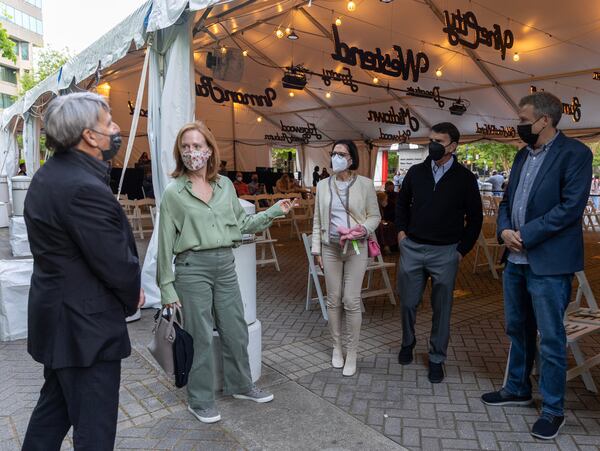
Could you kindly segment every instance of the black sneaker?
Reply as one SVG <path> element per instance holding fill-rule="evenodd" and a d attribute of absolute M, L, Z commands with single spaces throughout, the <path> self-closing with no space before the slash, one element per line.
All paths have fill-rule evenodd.
<path fill-rule="evenodd" d="M 555 438 L 558 434 L 560 429 L 565 423 L 565 416 L 555 416 L 547 413 L 543 413 L 540 417 L 536 422 L 532 428 L 531 435 L 537 438 L 545 440 L 550 440 Z"/>
<path fill-rule="evenodd" d="M 429 361 L 429 369 L 428 378 L 431 383 L 439 383 L 443 381 L 444 377 L 443 363 L 436 363 Z"/>
<path fill-rule="evenodd" d="M 398 363 L 402 365 L 406 365 L 410 364 L 413 360 L 413 351 L 416 345 L 416 338 L 411 345 L 407 346 L 402 346 L 398 356 Z"/>
<path fill-rule="evenodd" d="M 533 401 L 532 395 L 526 396 L 519 396 L 513 395 L 508 392 L 503 388 L 501 390 L 494 392 L 487 393 L 482 395 L 481 399 L 484 404 L 494 406 L 526 406 L 530 405 Z"/>

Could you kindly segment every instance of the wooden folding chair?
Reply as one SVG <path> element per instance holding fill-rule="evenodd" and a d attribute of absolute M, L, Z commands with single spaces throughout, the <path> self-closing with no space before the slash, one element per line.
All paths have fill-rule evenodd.
<path fill-rule="evenodd" d="M 494 278 L 499 280 L 498 270 L 502 269 L 502 265 L 498 260 L 501 255 L 505 245 L 498 243 L 496 235 L 496 216 L 484 215 L 483 218 L 483 225 L 475 246 L 475 256 L 473 269 L 473 273 L 475 273 L 479 267 L 488 266 Z M 479 258 L 480 250 L 482 250 L 486 260 L 484 263 L 479 263 Z M 486 228 L 492 230 L 492 236 L 488 237 L 485 233 Z"/>
<path fill-rule="evenodd" d="M 141 239 L 144 239 L 144 232 L 151 234 L 154 227 L 154 219 L 155 212 L 152 211 L 156 208 L 155 200 L 150 198 L 145 198 L 134 201 L 136 210 L 135 214 L 139 223 L 139 227 Z"/>
<path fill-rule="evenodd" d="M 314 199 L 295 199 L 297 206 L 291 209 L 291 223 L 292 225 L 290 235 L 295 231 L 299 240 L 301 240 L 301 234 L 305 232 L 310 234 L 312 230 L 312 220 L 314 212 Z"/>
<path fill-rule="evenodd" d="M 143 238 L 143 229 L 141 221 L 139 208 L 137 208 L 137 201 L 133 200 L 125 199 L 119 199 L 119 203 L 123 209 L 132 229 L 134 236 L 138 234 L 142 240 Z"/>

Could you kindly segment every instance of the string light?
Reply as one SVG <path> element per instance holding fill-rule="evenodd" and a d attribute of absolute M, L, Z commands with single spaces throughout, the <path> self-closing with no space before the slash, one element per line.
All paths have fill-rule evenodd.
<path fill-rule="evenodd" d="M 282 37 L 283 39 L 284 33 L 281 29 L 280 29 L 278 28 L 275 33 L 277 38 L 281 39 Z"/>
<path fill-rule="evenodd" d="M 263 119 L 261 118 L 263 117 L 259 116 L 257 118 L 257 122 L 261 123 Z"/>
<path fill-rule="evenodd" d="M 227 52 L 227 48 L 224 46 L 222 46 L 220 50 L 221 52 L 221 54 L 226 54 Z"/>
<path fill-rule="evenodd" d="M 329 99 L 330 97 L 331 99 L 331 92 L 327 92 L 325 95 L 325 97 Z"/>
<path fill-rule="evenodd" d="M 289 93 L 289 97 L 293 98 L 295 95 L 293 91 L 290 91 Z"/>
<path fill-rule="evenodd" d="M 288 27 L 285 29 L 285 32 L 288 36 L 291 32 L 291 29 L 292 28 Z"/>
<path fill-rule="evenodd" d="M 339 17 L 337 17 L 335 21 L 336 26 L 339 26 L 337 27 L 341 26 L 342 22 L 341 18 Z"/>
<path fill-rule="evenodd" d="M 355 11 L 356 9 L 356 3 L 354 1 L 350 0 L 347 4 L 347 10 L 351 12 Z"/>
<path fill-rule="evenodd" d="M 515 52 L 515 54 L 513 56 L 513 61 L 518 62 L 520 60 L 520 56 L 519 53 Z"/>
<path fill-rule="evenodd" d="M 438 78 L 441 77 L 442 77 L 443 73 L 440 67 L 439 69 L 437 69 L 435 74 Z"/>
<path fill-rule="evenodd" d="M 379 83 L 379 79 L 376 77 L 374 77 L 372 81 L 374 84 L 378 84 Z"/>
<path fill-rule="evenodd" d="M 244 57 L 248 56 L 248 50 L 243 50 L 242 54 Z"/>

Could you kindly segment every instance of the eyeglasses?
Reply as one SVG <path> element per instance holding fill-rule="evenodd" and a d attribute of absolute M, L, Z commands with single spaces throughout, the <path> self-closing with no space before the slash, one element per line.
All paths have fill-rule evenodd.
<path fill-rule="evenodd" d="M 211 150 L 210 147 L 203 147 L 199 144 L 182 144 L 181 149 L 182 150 L 194 150 L 198 151 L 199 150 Z"/>
<path fill-rule="evenodd" d="M 332 152 L 330 154 L 331 157 L 338 156 L 345 158 L 351 157 L 350 156 L 348 153 Z"/>

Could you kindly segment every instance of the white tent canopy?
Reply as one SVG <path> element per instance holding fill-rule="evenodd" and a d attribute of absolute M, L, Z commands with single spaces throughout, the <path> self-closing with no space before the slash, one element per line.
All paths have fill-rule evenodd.
<path fill-rule="evenodd" d="M 155 0 L 145 3 L 126 19 L 3 113 L 2 129 L 9 129 L 15 117 L 40 116 L 49 97 L 75 84 L 84 90 L 106 80 L 112 85 L 110 100 L 114 115 L 127 136 L 131 117 L 128 102 L 134 104 L 146 45 L 154 46 L 157 58 L 151 59 L 149 79 L 164 83 L 165 73 L 188 82 L 180 67 L 165 67 L 169 31 L 185 22 L 191 30 L 189 48 L 193 54 L 193 77 L 200 95 L 195 97 L 195 118 L 205 120 L 220 142 L 223 157 L 232 169 L 251 170 L 258 166 L 269 166 L 271 146 L 295 146 L 302 152 L 303 169 L 326 163 L 326 150 L 335 139 L 352 139 L 359 143 L 367 159 L 369 146 L 386 146 L 409 134 L 411 142 L 424 142 L 432 124 L 447 120 L 456 124 L 466 140 L 486 138 L 515 140 L 514 135 L 482 134 L 486 126 L 515 127 L 518 101 L 534 87 L 551 91 L 577 110 L 579 122 L 565 114 L 559 126 L 573 136 L 592 137 L 600 130 L 594 113 L 600 105 L 600 81 L 593 78 L 600 46 L 599 10 L 594 0 L 554 4 L 550 9 L 546 0 L 519 1 L 507 0 L 500 10 L 492 0 L 425 0 L 421 2 L 398 0 L 388 3 L 369 0 L 358 4 L 354 12 L 348 12 L 346 0 L 283 0 L 277 1 Z M 230 53 L 246 50 L 240 82 L 222 81 L 206 64 L 208 52 L 221 56 L 221 47 Z M 306 88 L 292 91 L 282 87 L 282 77 L 289 66 L 301 66 L 308 71 Z M 141 117 L 131 161 L 151 147 L 146 135 L 152 118 Z M 191 99 L 163 98 L 157 110 L 163 118 L 170 114 L 161 107 L 172 108 Z M 307 143 L 274 141 L 264 137 L 301 136 L 300 127 L 307 127 Z M 331 80 L 328 86 L 322 76 L 323 70 L 352 75 L 352 82 Z M 444 103 L 408 94 L 409 89 L 439 93 Z M 450 115 L 449 108 L 459 97 L 468 110 L 460 116 Z M 174 135 L 163 127 L 161 132 L 172 136 L 160 141 L 161 152 L 170 152 Z M 400 60 L 408 62 L 412 54 L 418 69 L 399 71 Z M 445 8 L 460 19 L 445 31 Z M 449 38 L 461 38 L 467 43 L 475 43 L 478 35 L 484 43 L 450 46 Z M 152 111 L 146 98 L 154 83 L 149 81 L 141 109 Z M 241 103 L 220 100 L 220 87 Z M 485 45 L 486 30 L 493 30 L 496 23 L 500 31 L 489 38 L 491 46 Z M 285 28 L 291 28 L 299 39 L 292 41 L 286 37 Z M 505 53 L 494 47 L 496 36 L 506 46 Z M 335 38 L 333 27 L 337 18 L 341 21 Z M 187 56 L 179 54 L 173 61 L 184 61 Z M 284 32 L 282 39 L 275 36 L 278 28 Z"/>

